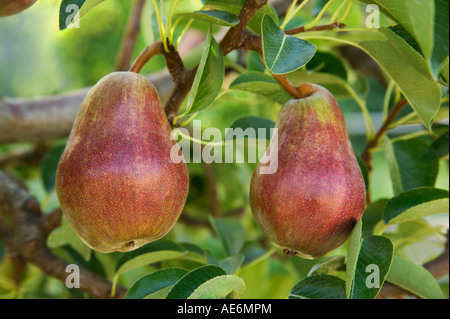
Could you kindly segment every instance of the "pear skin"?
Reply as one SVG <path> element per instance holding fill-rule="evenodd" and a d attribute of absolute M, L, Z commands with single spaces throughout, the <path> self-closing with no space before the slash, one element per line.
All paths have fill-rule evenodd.
<path fill-rule="evenodd" d="M 281 110 L 276 123 L 278 130 L 278 171 L 273 174 L 261 174 L 260 169 L 264 164 L 259 164 L 252 177 L 250 189 L 250 205 L 258 226 L 271 242 L 280 247 L 289 255 L 299 255 L 306 258 L 314 258 L 322 256 L 342 245 L 348 238 L 357 222 L 361 219 L 365 209 L 366 197 L 365 183 L 347 132 L 345 121 L 337 102 L 332 94 L 324 88 L 313 84 L 304 84 L 299 87 L 301 92 L 307 92 L 306 97 L 288 102 Z"/>
<path fill-rule="evenodd" d="M 0 0 L 0 17 L 8 16 L 12 15 L 17 14 L 28 8 L 36 2 L 36 0 Z"/>
<path fill-rule="evenodd" d="M 171 128 L 167 119 L 155 87 L 146 77 L 132 72 L 116 72 L 104 77 L 90 90 L 81 106 L 64 152 L 58 165 L 56 177 L 56 190 L 64 215 L 71 226 L 86 244 L 97 251 L 105 253 L 117 251 L 126 252 L 163 237 L 171 230 L 181 214 L 188 194 L 189 178 L 186 163 L 173 163 L 170 155 L 173 147 L 177 147 L 171 137 Z"/>

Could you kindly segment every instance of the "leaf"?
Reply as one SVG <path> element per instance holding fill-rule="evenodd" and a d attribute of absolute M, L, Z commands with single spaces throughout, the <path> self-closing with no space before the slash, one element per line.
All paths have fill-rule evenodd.
<path fill-rule="evenodd" d="M 327 258 L 321 262 L 317 263 L 310 271 L 308 275 L 308 277 L 318 275 L 331 275 L 338 269 L 344 266 L 345 264 L 345 256 L 335 256 Z"/>
<path fill-rule="evenodd" d="M 395 47 L 390 43 L 386 41 L 364 41 L 359 44 L 381 67 L 395 82 L 404 94 L 410 104 L 420 117 L 427 128 L 430 129 L 431 122 L 438 112 L 441 102 L 441 92 L 439 84 L 435 82 L 427 76 L 418 71 L 403 55 L 399 53 Z"/>
<path fill-rule="evenodd" d="M 416 295 L 421 298 L 428 299 L 443 299 L 444 297 L 439 285 L 433 276 L 423 267 L 401 257 L 395 256 L 389 273 L 387 279 L 387 281 L 404 289 Z"/>
<path fill-rule="evenodd" d="M 241 252 L 244 256 L 244 260 L 243 261 L 242 266 L 247 266 L 255 264 L 262 260 L 263 260 L 271 254 L 271 252 L 266 250 L 263 248 L 258 244 L 253 241 L 247 241 L 241 250 Z"/>
<path fill-rule="evenodd" d="M 252 129 L 256 133 L 254 137 L 256 139 L 264 138 L 267 140 L 271 140 L 273 130 L 275 126 L 275 122 L 264 118 L 256 117 L 252 116 L 248 116 L 239 119 L 232 123 L 230 127 L 233 131 L 228 131 L 228 133 L 225 137 L 225 140 L 228 140 L 240 138 L 240 134 L 236 136 L 236 129 L 242 129 L 244 133 L 248 129 Z M 260 135 L 260 129 L 263 129 Z"/>
<path fill-rule="evenodd" d="M 434 0 L 435 4 L 434 35 L 434 46 L 433 53 L 431 59 L 431 66 L 434 77 L 438 79 L 442 69 L 443 64 L 448 61 L 449 51 L 449 1 L 445 0 Z M 448 73 L 448 67 L 447 70 Z"/>
<path fill-rule="evenodd" d="M 61 247 L 68 244 L 69 245 L 82 256 L 84 260 L 89 261 L 91 257 L 92 250 L 85 244 L 75 232 L 69 224 L 65 218 L 62 218 L 61 225 L 52 232 L 47 239 L 47 243 L 50 248 L 56 248 Z"/>
<path fill-rule="evenodd" d="M 413 38 L 411 36 L 401 25 L 398 25 L 390 28 L 380 30 L 386 37 L 389 41 L 402 56 L 413 66 L 422 74 L 432 80 L 431 70 L 430 69 L 429 64 L 425 59 L 421 53 L 420 48 Z"/>
<path fill-rule="evenodd" d="M 447 131 L 436 139 L 429 147 L 424 153 L 425 154 L 429 154 L 427 153 L 432 152 L 436 157 L 441 159 L 445 158 L 449 156 L 449 132 L 447 127 Z"/>
<path fill-rule="evenodd" d="M 350 289 L 350 299 L 375 299 L 383 285 L 390 268 L 393 257 L 393 246 L 391 242 L 387 237 L 381 236 L 370 236 L 363 239 L 358 256 L 356 267 L 353 276 L 352 285 Z"/>
<path fill-rule="evenodd" d="M 345 288 L 345 281 L 337 277 L 328 275 L 317 275 L 308 277 L 303 280 L 296 285 L 294 287 L 290 292 L 289 299 L 346 299 Z"/>
<path fill-rule="evenodd" d="M 399 166 L 399 171 L 401 176 L 402 186 L 403 190 L 408 190 L 424 186 L 434 186 L 439 172 L 439 159 L 434 152 L 427 152 L 431 139 L 420 137 L 412 139 L 399 141 L 393 144 L 395 156 Z"/>
<path fill-rule="evenodd" d="M 362 221 L 360 220 L 356 225 L 349 239 L 349 244 L 347 254 L 346 267 L 347 265 L 346 276 L 346 297 L 350 299 L 351 293 L 351 289 L 353 285 L 354 277 L 361 245 L 362 229 Z"/>
<path fill-rule="evenodd" d="M 223 276 L 218 276 L 204 283 L 197 288 L 187 299 L 222 299 L 226 297 L 233 292 L 237 293 L 238 295 L 243 294 L 246 288 L 245 283 L 243 279 L 239 277 L 231 275 L 227 275 Z"/>
<path fill-rule="evenodd" d="M 211 218 L 211 222 L 213 226 L 220 238 L 226 252 L 230 256 L 237 255 L 241 250 L 245 242 L 246 238 L 246 233 L 245 229 L 242 225 L 237 219 L 231 218 Z"/>
<path fill-rule="evenodd" d="M 185 269 L 171 268 L 166 269 L 158 270 L 150 274 L 143 277 L 137 281 L 131 286 L 126 295 L 124 299 L 143 299 L 147 296 L 163 289 L 173 286 L 181 278 L 189 272 Z"/>
<path fill-rule="evenodd" d="M 392 142 L 387 136 L 382 139 L 382 144 L 386 159 L 389 167 L 389 171 L 394 192 L 394 194 L 399 194 L 403 192 L 403 188 L 399 165 L 395 156 L 394 148 Z"/>
<path fill-rule="evenodd" d="M 392 17 L 404 27 L 414 38 L 418 42 L 425 57 L 429 59 L 432 53 L 434 42 L 434 1 L 421 1 L 399 0 L 363 0 L 362 2 L 370 4 L 376 4 L 380 6 L 382 10 Z"/>
<path fill-rule="evenodd" d="M 365 237 L 374 234 L 374 230 L 376 225 L 382 220 L 383 216 L 383 212 L 387 203 L 390 199 L 381 199 L 367 206 L 362 219 L 363 225 L 362 233 L 363 237 Z"/>
<path fill-rule="evenodd" d="M 449 208 L 449 191 L 430 187 L 422 187 L 402 193 L 391 199 L 386 206 L 383 213 L 383 219 L 386 224 L 396 224 L 421 218 L 431 215 L 441 213 L 448 212 Z"/>
<path fill-rule="evenodd" d="M 206 43 L 203 51 L 202 56 L 194 81 L 190 94 L 189 94 L 187 107 L 185 115 L 187 115 L 201 111 L 209 107 L 219 94 L 224 80 L 224 63 L 222 51 L 219 45 L 214 38 L 210 29 L 208 34 Z"/>
<path fill-rule="evenodd" d="M 230 88 L 232 90 L 239 90 L 248 92 L 256 94 L 263 96 L 280 104 L 283 105 L 292 98 L 288 92 L 271 76 L 267 74 L 260 72 L 250 71 L 240 75 L 231 83 Z"/>
<path fill-rule="evenodd" d="M 225 11 L 213 10 L 208 11 L 197 11 L 193 12 L 177 13 L 177 16 L 189 18 L 199 20 L 217 25 L 230 27 L 239 24 L 240 20 L 237 16 L 231 13 Z"/>
<path fill-rule="evenodd" d="M 240 254 L 239 255 L 231 256 L 224 259 L 220 260 L 218 265 L 225 270 L 227 274 L 231 275 L 235 273 L 239 268 L 242 264 L 244 260 L 244 255 Z"/>
<path fill-rule="evenodd" d="M 363 176 L 366 188 L 367 191 L 369 188 L 369 172 L 366 164 L 359 155 L 355 154 L 359 165 Z"/>
<path fill-rule="evenodd" d="M 44 157 L 41 162 L 40 166 L 40 170 L 44 185 L 47 192 L 53 191 L 55 184 L 56 172 L 60 158 L 64 152 L 65 146 L 61 145 L 62 146 L 57 146 L 50 150 Z"/>
<path fill-rule="evenodd" d="M 259 34 L 261 31 L 261 26 L 262 20 L 265 15 L 269 15 L 276 21 L 278 20 L 278 16 L 275 10 L 271 5 L 267 4 L 262 7 L 255 13 L 246 28 L 255 33 Z M 237 16 L 239 15 L 245 3 L 245 0 L 207 0 L 203 1 L 205 5 L 209 6 L 232 13 Z"/>
<path fill-rule="evenodd" d="M 62 0 L 60 7 L 59 18 L 59 29 L 63 30 L 69 27 L 75 23 L 91 10 L 93 8 L 106 0 Z"/>
<path fill-rule="evenodd" d="M 225 271 L 220 267 L 215 265 L 207 265 L 193 270 L 184 276 L 175 284 L 167 295 L 166 299 L 186 299 L 200 286 L 204 283 L 214 278 L 219 276 L 223 276 L 227 275 Z"/>
<path fill-rule="evenodd" d="M 318 72 L 330 74 L 334 75 L 346 81 L 348 77 L 347 70 L 343 62 L 339 57 L 334 54 L 328 52 L 324 52 L 318 51 L 310 61 L 306 65 L 307 70 L 311 72 Z"/>
<path fill-rule="evenodd" d="M 149 264 L 165 260 L 176 258 L 186 254 L 186 250 L 176 243 L 163 239 L 153 242 L 133 251 L 121 254 L 117 260 L 115 274 L 113 280 L 113 287 L 115 287 L 118 279 L 121 274 L 136 268 Z"/>
<path fill-rule="evenodd" d="M 312 58 L 316 52 L 317 48 L 315 45 L 308 42 L 286 34 L 282 31 L 270 16 L 264 16 L 262 24 L 262 48 L 264 60 L 267 68 L 272 74 L 283 74 L 290 73 L 299 69 L 308 63 Z"/>

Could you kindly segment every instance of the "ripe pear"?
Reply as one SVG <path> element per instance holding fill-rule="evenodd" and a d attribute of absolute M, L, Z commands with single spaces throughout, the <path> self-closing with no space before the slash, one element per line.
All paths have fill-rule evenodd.
<path fill-rule="evenodd" d="M 305 92 L 305 97 L 289 101 L 281 110 L 276 123 L 278 131 L 278 140 L 272 139 L 271 143 L 278 143 L 278 170 L 273 174 L 261 174 L 260 168 L 269 164 L 259 164 L 252 177 L 250 189 L 250 204 L 257 224 L 270 241 L 284 249 L 285 254 L 313 258 L 320 257 L 337 248 L 347 240 L 357 222 L 361 219 L 365 208 L 366 192 L 364 180 L 347 132 L 345 120 L 336 100 L 330 92 L 321 86 L 309 84 L 299 86 L 301 92 Z M 271 161 L 277 159 L 273 150 L 267 155 Z"/>
<path fill-rule="evenodd" d="M 35 0 L 0 0 L 0 17 L 8 16 L 16 14 L 21 12 L 26 9 L 32 5 L 37 1 Z"/>
<path fill-rule="evenodd" d="M 171 138 L 171 128 L 167 119 L 155 87 L 146 77 L 132 72 L 115 72 L 101 79 L 88 93 L 80 108 L 64 152 L 58 165 L 56 176 L 56 191 L 65 217 L 74 230 L 87 245 L 100 252 L 107 253 L 115 251 L 126 252 L 163 237 L 170 231 L 180 216 L 188 194 L 189 180 L 187 167 L 184 162 L 174 163 L 171 159 L 171 151 L 174 147 L 179 156 L 182 152 Z"/>

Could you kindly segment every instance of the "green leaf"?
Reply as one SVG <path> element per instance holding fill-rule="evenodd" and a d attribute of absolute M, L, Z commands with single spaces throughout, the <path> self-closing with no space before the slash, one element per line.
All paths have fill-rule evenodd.
<path fill-rule="evenodd" d="M 391 268 L 387 278 L 387 281 L 400 287 L 416 295 L 421 298 L 428 299 L 443 299 L 444 297 L 439 285 L 433 276 L 423 267 L 401 257 L 395 256 L 393 260 Z"/>
<path fill-rule="evenodd" d="M 161 290 L 172 286 L 176 284 L 182 277 L 188 273 L 186 269 L 171 268 L 166 269 L 158 270 L 148 275 L 143 277 L 134 283 L 130 288 L 125 296 L 125 299 L 143 299 L 147 296 Z"/>
<path fill-rule="evenodd" d="M 265 16 L 262 23 L 262 48 L 264 60 L 267 68 L 272 74 L 286 74 L 298 70 L 309 62 L 316 52 L 317 48 L 315 45 L 308 42 L 286 34 L 282 31 L 270 16 Z"/>
<path fill-rule="evenodd" d="M 439 171 L 439 159 L 434 152 L 427 152 L 431 141 L 429 138 L 420 137 L 412 139 L 399 141 L 393 144 L 395 156 L 399 166 L 403 190 L 408 190 L 424 186 L 434 186 L 436 182 Z"/>
<path fill-rule="evenodd" d="M 399 0 L 363 0 L 362 2 L 370 4 L 376 4 L 380 6 L 382 10 L 392 17 L 404 27 L 416 40 L 419 44 L 424 55 L 428 60 L 431 56 L 434 43 L 434 14 L 435 6 L 434 1 L 421 1 Z"/>
<path fill-rule="evenodd" d="M 116 271 L 113 280 L 113 287 L 115 287 L 118 279 L 121 274 L 136 268 L 149 264 L 165 260 L 174 259 L 186 254 L 186 250 L 176 243 L 163 239 L 156 241 L 148 244 L 136 250 L 121 254 L 117 260 L 116 265 Z"/>
<path fill-rule="evenodd" d="M 224 63 L 222 51 L 219 45 L 214 38 L 210 28 L 202 56 L 194 81 L 190 94 L 189 94 L 187 107 L 185 115 L 196 113 L 209 107 L 220 93 L 224 79 Z"/>
<path fill-rule="evenodd" d="M 362 159 L 359 155 L 355 154 L 359 165 L 363 176 L 366 188 L 367 191 L 369 188 L 369 172 L 365 162 Z"/>
<path fill-rule="evenodd" d="M 60 7 L 59 16 L 59 29 L 63 30 L 69 27 L 75 23 L 91 10 L 93 8 L 106 0 L 62 0 Z"/>
<path fill-rule="evenodd" d="M 269 15 L 275 20 L 273 21 L 278 21 L 278 16 L 272 5 L 266 4 L 255 13 L 246 28 L 255 33 L 259 34 L 261 31 L 261 26 L 262 20 L 265 15 Z M 245 3 L 245 0 L 207 0 L 202 2 L 206 5 L 213 7 L 217 9 L 226 11 L 232 13 L 237 16 L 239 15 Z"/>
<path fill-rule="evenodd" d="M 242 129 L 244 132 L 248 129 L 252 129 L 256 132 L 255 139 L 265 138 L 266 140 L 270 140 L 272 136 L 272 132 L 276 122 L 263 118 L 251 116 L 247 116 L 237 120 L 231 124 L 230 128 L 234 130 L 238 129 Z M 225 140 L 229 140 L 238 138 L 241 136 L 236 136 L 236 134 L 233 134 L 233 130 L 228 132 L 230 133 L 225 136 Z M 260 132 L 265 135 L 260 136 L 259 128 L 265 130 Z"/>
<path fill-rule="evenodd" d="M 447 131 L 436 139 L 429 147 L 424 153 L 425 154 L 429 154 L 427 153 L 432 152 L 438 158 L 443 159 L 448 157 L 449 155 L 449 132 L 447 127 Z"/>
<path fill-rule="evenodd" d="M 318 51 L 311 60 L 307 63 L 306 67 L 309 72 L 318 72 L 330 74 L 337 76 L 345 81 L 348 79 L 348 75 L 346 67 L 343 61 L 336 55 L 328 52 L 324 52 Z"/>
<path fill-rule="evenodd" d="M 82 256 L 84 260 L 89 261 L 91 257 L 92 250 L 85 244 L 75 232 L 69 224 L 65 218 L 62 218 L 61 225 L 52 232 L 47 239 L 47 243 L 50 248 L 58 248 L 68 244 L 69 245 Z"/>
<path fill-rule="evenodd" d="M 225 11 L 213 10 L 208 11 L 200 11 L 181 13 L 176 13 L 177 16 L 189 18 L 203 21 L 217 25 L 230 27 L 239 24 L 240 20 L 237 16 L 231 13 Z"/>
<path fill-rule="evenodd" d="M 233 218 L 211 218 L 211 222 L 213 226 L 220 238 L 227 254 L 231 256 L 239 254 L 246 240 L 246 233 L 245 229 L 242 225 L 237 219 Z"/>
<path fill-rule="evenodd" d="M 433 53 L 431 59 L 431 66 L 435 79 L 438 79 L 444 64 L 448 61 L 449 51 L 449 1 L 445 0 L 434 0 L 435 4 L 435 9 L 434 42 L 434 46 Z M 447 70 L 448 73 L 448 67 Z"/>
<path fill-rule="evenodd" d="M 346 276 L 346 297 L 350 299 L 351 293 L 351 289 L 353 285 L 354 277 L 361 245 L 362 229 L 362 221 L 360 220 L 356 225 L 349 239 L 349 244 L 347 254 L 346 267 L 347 265 Z"/>
<path fill-rule="evenodd" d="M 413 38 L 411 36 L 401 25 L 399 25 L 380 30 L 386 37 L 389 41 L 402 56 L 423 75 L 433 80 L 429 64 L 425 59 L 421 53 L 420 48 Z"/>
<path fill-rule="evenodd" d="M 221 267 L 214 265 L 207 265 L 193 270 L 184 276 L 175 284 L 167 295 L 166 299 L 186 299 L 194 293 L 194 291 L 204 283 L 214 278 L 219 276 L 223 276 L 227 275 L 225 271 Z"/>
<path fill-rule="evenodd" d="M 244 256 L 244 258 L 242 266 L 247 266 L 255 264 L 271 255 L 273 253 L 270 251 L 268 251 L 263 248 L 258 244 L 253 241 L 247 241 L 244 245 L 241 251 Z"/>
<path fill-rule="evenodd" d="M 260 95 L 265 97 L 282 105 L 283 105 L 293 97 L 271 76 L 267 74 L 260 72 L 249 71 L 240 75 L 231 83 L 230 88 L 232 90 L 239 90 L 248 92 Z"/>
<path fill-rule="evenodd" d="M 399 194 L 403 192 L 403 188 L 399 165 L 395 156 L 395 153 L 393 145 L 390 139 L 387 136 L 382 139 L 382 144 L 386 159 L 387 163 L 388 163 L 391 180 L 394 192 L 394 194 Z"/>
<path fill-rule="evenodd" d="M 334 272 L 345 265 L 345 261 L 346 257 L 344 256 L 335 256 L 327 258 L 326 259 L 316 264 L 310 271 L 308 275 L 308 277 L 318 275 L 333 275 Z"/>
<path fill-rule="evenodd" d="M 393 246 L 391 242 L 387 237 L 381 236 L 370 236 L 363 239 L 361 245 L 355 270 L 353 276 L 352 285 L 350 289 L 350 299 L 375 299 L 384 283 L 392 262 L 393 256 Z"/>
<path fill-rule="evenodd" d="M 64 152 L 65 146 L 63 145 L 61 146 L 57 146 L 50 150 L 44 157 L 41 162 L 40 166 L 40 170 L 44 185 L 47 192 L 53 191 L 55 184 L 56 172 L 60 158 Z"/>
<path fill-rule="evenodd" d="M 246 288 L 245 283 L 243 279 L 239 277 L 231 275 L 227 275 L 223 276 L 218 276 L 204 283 L 197 288 L 187 299 L 222 299 L 226 297 L 233 292 L 237 293 L 238 295 L 243 294 Z"/>
<path fill-rule="evenodd" d="M 410 104 L 419 115 L 426 127 L 430 129 L 431 122 L 438 112 L 441 102 L 441 90 L 439 84 L 433 81 L 430 77 L 423 74 L 402 55 L 390 42 L 384 41 L 364 41 L 359 44 L 382 68 L 396 83 L 408 100 Z"/>
<path fill-rule="evenodd" d="M 421 218 L 431 215 L 448 212 L 449 208 L 449 191 L 430 187 L 422 187 L 402 193 L 391 199 L 386 206 L 383 213 L 383 219 L 386 224 L 396 224 Z"/>
<path fill-rule="evenodd" d="M 219 261 L 218 265 L 225 270 L 227 274 L 231 275 L 235 273 L 239 268 L 242 264 L 244 260 L 244 255 L 240 254 L 239 255 L 231 256 L 226 258 Z"/>
<path fill-rule="evenodd" d="M 383 216 L 383 212 L 387 203 L 390 199 L 381 199 L 367 206 L 362 219 L 363 225 L 362 233 L 363 237 L 365 237 L 374 234 L 374 230 L 376 225 L 382 220 Z"/>
<path fill-rule="evenodd" d="M 289 299 L 346 299 L 345 288 L 345 281 L 337 277 L 328 275 L 317 275 L 308 277 L 303 280 L 296 285 L 294 287 L 290 292 Z"/>

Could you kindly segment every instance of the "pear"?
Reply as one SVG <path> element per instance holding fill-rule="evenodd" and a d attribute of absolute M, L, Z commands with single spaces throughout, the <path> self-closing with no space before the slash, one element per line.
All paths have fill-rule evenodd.
<path fill-rule="evenodd" d="M 8 16 L 16 14 L 21 12 L 26 9 L 32 5 L 37 1 L 35 0 L 0 0 L 0 17 Z"/>
<path fill-rule="evenodd" d="M 64 152 L 58 165 L 56 176 L 56 190 L 65 218 L 83 241 L 91 248 L 104 253 L 117 251 L 126 252 L 163 237 L 171 230 L 181 214 L 188 194 L 189 180 L 187 167 L 184 162 L 176 163 L 171 160 L 171 151 L 175 149 L 179 156 L 182 152 L 171 138 L 171 128 L 167 119 L 155 87 L 146 77 L 132 72 L 115 72 L 101 79 L 88 93 L 80 108 Z"/>
<path fill-rule="evenodd" d="M 336 100 L 332 94 L 323 87 L 312 84 L 303 84 L 298 88 L 305 93 L 305 97 L 289 101 L 280 111 L 276 124 L 278 132 L 277 140 L 272 139 L 271 143 L 278 143 L 278 156 L 273 150 L 266 156 L 271 160 L 278 160 L 278 170 L 273 174 L 262 174 L 261 168 L 270 164 L 259 163 L 253 175 L 250 187 L 250 205 L 257 224 L 270 241 L 284 249 L 285 254 L 301 256 L 307 258 L 316 258 L 324 255 L 342 245 L 348 238 L 357 222 L 361 219 L 365 208 L 366 192 L 364 180 L 347 132 L 345 120 Z"/>

